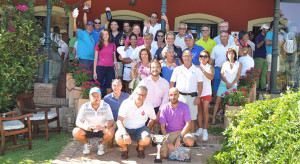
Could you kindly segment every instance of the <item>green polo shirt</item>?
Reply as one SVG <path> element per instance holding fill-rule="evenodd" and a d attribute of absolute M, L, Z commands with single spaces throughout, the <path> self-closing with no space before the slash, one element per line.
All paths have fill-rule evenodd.
<path fill-rule="evenodd" d="M 69 48 L 74 48 L 75 42 L 79 39 L 77 37 L 73 37 L 69 42 Z M 69 52 L 69 60 L 74 60 L 72 59 L 76 56 L 70 51 Z"/>
<path fill-rule="evenodd" d="M 210 55 L 211 53 L 213 48 L 216 44 L 216 42 L 212 39 L 209 37 L 206 43 L 203 39 L 203 36 L 202 38 L 195 42 L 195 44 L 199 45 L 197 46 L 202 46 L 205 50 L 209 51 Z"/>

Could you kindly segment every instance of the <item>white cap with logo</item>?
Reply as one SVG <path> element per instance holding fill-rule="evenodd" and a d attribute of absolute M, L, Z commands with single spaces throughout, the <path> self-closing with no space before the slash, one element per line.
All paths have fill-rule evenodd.
<path fill-rule="evenodd" d="M 269 29 L 269 26 L 267 24 L 263 24 L 260 29 L 262 30 L 263 29 Z"/>

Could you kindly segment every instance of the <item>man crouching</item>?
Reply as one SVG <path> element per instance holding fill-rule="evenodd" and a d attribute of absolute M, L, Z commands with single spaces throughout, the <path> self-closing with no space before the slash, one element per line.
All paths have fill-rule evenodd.
<path fill-rule="evenodd" d="M 115 130 L 113 127 L 114 123 L 114 118 L 110 106 L 101 99 L 101 92 L 99 88 L 95 87 L 90 89 L 89 95 L 90 101 L 82 105 L 79 111 L 76 121 L 76 128 L 74 128 L 73 133 L 73 137 L 84 144 L 83 154 L 89 154 L 91 147 L 90 143 L 87 138 L 99 137 L 99 138 L 103 137 L 102 143 L 98 142 L 98 150 L 97 154 L 102 155 L 105 153 L 104 148 L 106 143 L 110 140 L 114 138 L 114 134 Z"/>

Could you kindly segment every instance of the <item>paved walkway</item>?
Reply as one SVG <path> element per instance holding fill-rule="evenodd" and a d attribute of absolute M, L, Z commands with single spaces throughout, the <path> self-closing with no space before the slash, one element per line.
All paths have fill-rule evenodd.
<path fill-rule="evenodd" d="M 138 164 L 142 163 L 143 164 L 154 163 L 154 159 L 156 155 L 156 147 L 148 146 L 145 150 L 146 155 L 145 159 L 140 159 L 137 157 L 137 153 L 135 149 L 137 145 L 136 143 L 129 146 L 129 157 L 126 161 L 121 159 L 121 148 L 115 145 L 112 149 L 106 148 L 105 155 L 101 156 L 97 156 L 97 142 L 95 138 L 91 139 L 91 144 L 95 146 L 93 146 L 89 155 L 82 155 L 83 144 L 75 140 L 69 143 L 63 151 L 57 157 L 52 164 L 75 163 L 86 163 L 91 164 L 95 163 L 108 164 Z M 211 157 L 215 152 L 220 150 L 221 146 L 219 143 L 222 137 L 218 136 L 213 136 L 209 135 L 209 140 L 206 142 L 201 142 L 201 138 L 198 138 L 198 143 L 201 147 L 197 149 L 192 148 L 192 159 L 191 163 L 195 163 L 199 164 L 206 163 L 207 158 Z M 163 160 L 163 163 L 169 164 L 174 163 L 174 161 Z"/>

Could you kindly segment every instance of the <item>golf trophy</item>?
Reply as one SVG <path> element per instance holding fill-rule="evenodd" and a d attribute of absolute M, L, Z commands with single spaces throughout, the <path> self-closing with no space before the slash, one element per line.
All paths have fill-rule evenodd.
<path fill-rule="evenodd" d="M 155 135 L 151 134 L 151 137 L 154 143 L 155 142 L 157 145 L 157 156 L 155 158 L 154 163 L 162 163 L 162 160 L 160 154 L 161 147 L 163 143 L 167 141 L 169 134 L 165 135 L 166 136 L 157 134 Z"/>

